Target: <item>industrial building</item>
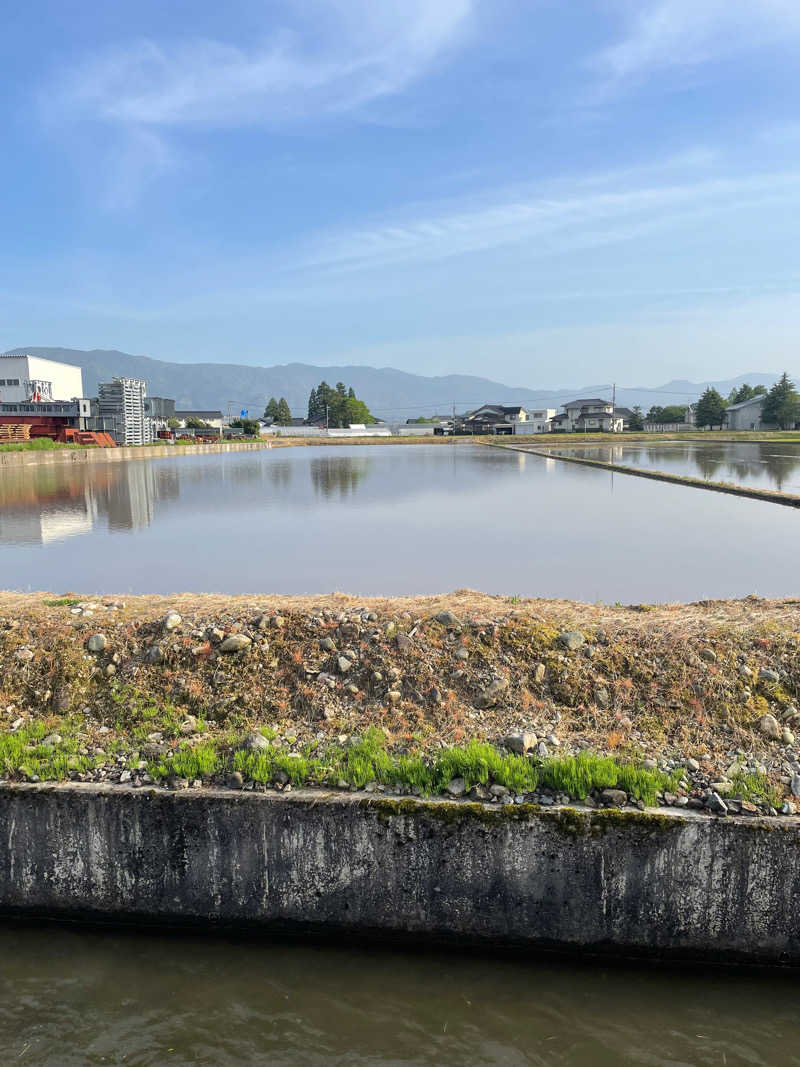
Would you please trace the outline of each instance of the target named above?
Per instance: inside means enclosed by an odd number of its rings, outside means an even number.
[[[29,355],[0,355],[0,403],[6,404],[23,403],[47,403],[55,401],[72,401],[83,396],[82,373],[80,367]]]
[[[98,413],[108,431],[119,446],[150,444],[154,439],[153,422],[151,417],[145,413],[146,383],[143,379],[124,377],[114,377],[110,383],[99,383]]]

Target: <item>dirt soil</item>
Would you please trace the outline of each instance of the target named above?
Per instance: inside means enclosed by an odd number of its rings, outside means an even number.
[[[342,594],[320,597],[190,595],[87,599],[68,594],[0,594],[0,743],[42,721],[27,747],[40,743],[43,730],[61,740],[70,737],[69,778],[117,780],[132,749],[152,748],[133,769],[134,781],[149,758],[188,744],[214,739],[230,746],[247,731],[262,730],[287,750],[360,736],[369,726],[382,730],[389,751],[423,755],[476,738],[502,746],[510,733],[526,731],[552,755],[590,750],[655,763],[664,770],[687,765],[687,795],[702,795],[740,772],[761,775],[774,787],[768,807],[792,799],[793,785],[800,791],[800,757],[792,732],[800,727],[800,600],[747,599],[668,606],[604,606],[553,600],[518,600],[463,590],[442,597],[363,599]],[[32,778],[28,762],[7,755],[0,779]]]

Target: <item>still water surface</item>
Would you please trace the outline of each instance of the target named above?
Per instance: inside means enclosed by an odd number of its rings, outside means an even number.
[[[0,1062],[60,1067],[89,1064],[168,1065],[442,1065],[538,1065],[580,1067],[723,1067],[769,1067],[800,1064],[800,1020],[795,977],[704,972],[699,966],[673,971],[622,969],[475,955],[414,954],[226,940],[220,937],[27,928],[0,927]]]
[[[625,443],[597,445],[568,450],[570,454],[641,468],[752,487],[764,488],[800,495],[800,442],[730,442],[714,443],[713,439],[708,441],[668,441],[652,444]]]
[[[309,447],[131,461],[0,469],[0,588],[112,593],[229,592],[324,593],[341,590],[363,595],[434,593],[467,587],[491,593],[563,597],[590,601],[653,602],[747,595],[784,596],[800,592],[796,562],[800,531],[800,514],[781,506],[650,481],[484,446],[347,446],[319,449]]]

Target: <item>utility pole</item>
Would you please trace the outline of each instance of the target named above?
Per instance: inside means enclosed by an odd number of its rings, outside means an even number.
[[[455,444],[456,432],[456,405],[454,400],[452,407],[453,419],[452,423],[453,433],[453,444]]]

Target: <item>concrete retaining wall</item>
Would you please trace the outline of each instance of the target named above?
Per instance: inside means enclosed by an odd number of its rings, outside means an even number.
[[[50,451],[25,451],[0,453],[0,467],[57,464],[110,462],[134,459],[169,457],[180,455],[196,455],[221,452],[232,452],[273,447],[271,441],[255,442],[245,442],[225,441],[217,444],[201,445],[179,445],[128,447],[102,449],[98,448],[54,449]]]
[[[337,934],[453,940],[462,945],[484,943],[670,957],[690,956],[732,961],[800,962],[800,920],[796,904],[800,890],[800,820],[722,820],[689,816],[380,799],[354,794],[259,794],[224,791],[170,792],[119,787],[15,785],[0,788],[0,908],[3,912],[179,922],[223,922],[286,930],[315,929]]]

